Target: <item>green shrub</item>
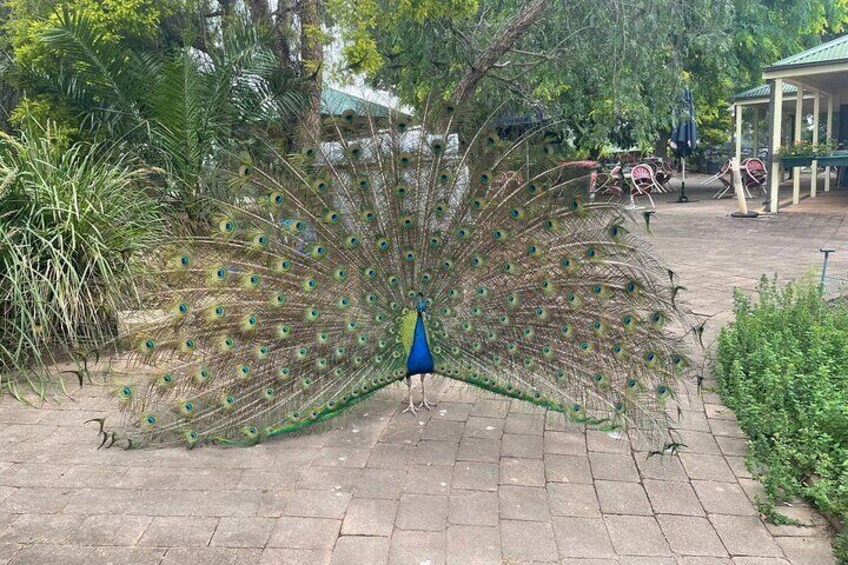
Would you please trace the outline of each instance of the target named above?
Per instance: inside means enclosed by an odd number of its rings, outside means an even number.
[[[73,352],[88,349],[111,335],[110,318],[119,293],[128,289],[127,260],[133,251],[151,245],[160,230],[158,204],[142,190],[143,175],[133,162],[99,145],[76,144],[69,147],[51,135],[48,130],[25,133],[17,140],[3,134],[0,138],[0,385],[18,395],[20,383],[28,383],[42,395],[47,389],[46,370],[51,364]]]
[[[798,497],[810,499],[822,509],[846,521],[848,517],[848,305],[844,300],[829,304],[822,299],[816,281],[806,279],[779,289],[763,276],[758,288],[759,299],[755,303],[738,291],[735,296],[735,321],[721,331],[718,343],[716,370],[723,399],[736,413],[741,427],[749,437],[748,464],[753,469],[764,469],[762,479],[771,502]]]

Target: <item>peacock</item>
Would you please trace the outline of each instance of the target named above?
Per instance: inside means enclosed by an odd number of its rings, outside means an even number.
[[[208,233],[173,239],[144,255],[137,302],[125,316],[124,350],[111,361],[115,397],[122,406],[125,421],[114,430],[100,422],[104,442],[132,447],[144,445],[248,445],[332,419],[393,383],[409,387],[408,413],[433,407],[424,392],[425,378],[434,374],[564,414],[568,420],[610,431],[632,429],[661,443],[667,430],[669,405],[685,389],[689,366],[683,339],[693,331],[687,312],[679,305],[674,277],[636,234],[629,213],[615,202],[590,201],[551,154],[547,124],[512,131],[481,126],[447,102],[432,102],[415,118],[402,114],[379,118],[347,112],[327,126],[327,138],[294,154],[266,156],[262,167],[245,153],[229,171],[219,171],[233,197],[212,202]],[[413,402],[412,379],[421,379],[421,401]]]

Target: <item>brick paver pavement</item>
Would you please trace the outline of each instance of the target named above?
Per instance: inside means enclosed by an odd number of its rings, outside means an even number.
[[[436,409],[413,416],[401,413],[404,387],[380,392],[366,407],[327,430],[241,449],[95,450],[95,433],[82,422],[114,409],[101,386],[72,387],[72,397],[37,410],[0,398],[0,564],[85,563],[179,564],[404,564],[545,563],[643,565],[826,565],[832,562],[825,522],[803,504],[789,509],[806,527],[775,526],[761,522],[753,502],[761,488],[743,466],[744,441],[733,415],[712,391],[688,399],[679,428],[688,449],[679,457],[652,458],[603,433],[566,427],[560,419],[520,402],[503,399],[435,378],[428,389],[439,400]],[[712,202],[706,192],[695,194],[702,202],[686,205],[659,203],[652,240],[688,287],[687,300],[697,313],[714,316],[705,336],[709,344],[729,317],[732,287],[752,288],[761,273],[778,273],[783,280],[820,264],[819,246],[829,245],[846,251],[835,256],[834,274],[848,268],[848,227],[839,194],[819,199],[812,214],[799,211],[750,221],[728,219],[733,201]]]

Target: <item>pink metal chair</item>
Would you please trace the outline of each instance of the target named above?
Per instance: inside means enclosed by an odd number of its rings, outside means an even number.
[[[760,188],[765,196],[768,197],[768,192],[765,186],[767,178],[767,172],[766,167],[763,161],[757,158],[750,158],[742,162],[741,169],[743,186],[750,196],[750,190],[754,190]]]
[[[671,190],[669,184],[675,173],[673,169],[668,161],[663,161],[659,169],[655,174],[655,179],[658,185],[665,191]]]
[[[615,165],[610,172],[598,171],[593,171],[591,175],[590,188],[590,192],[593,196],[596,194],[609,194],[620,197],[624,195],[623,184],[623,174],[621,165]]]
[[[632,207],[636,207],[635,197],[643,195],[647,196],[651,204],[652,209],[656,207],[651,197],[650,193],[655,189],[656,185],[653,172],[647,165],[641,164],[633,167],[631,171],[631,187],[630,194]]]
[[[727,192],[733,188],[731,165],[730,159],[727,159],[722,165],[718,173],[707,179],[701,182],[701,186],[717,179],[721,181],[722,187],[712,197],[716,199],[721,199]]]

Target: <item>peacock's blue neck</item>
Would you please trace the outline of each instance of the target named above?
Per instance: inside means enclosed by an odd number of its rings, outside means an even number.
[[[428,342],[422,314],[419,312],[417,318],[414,333],[412,346],[409,352],[407,360],[407,372],[409,375],[429,373],[434,372],[434,360]]]

